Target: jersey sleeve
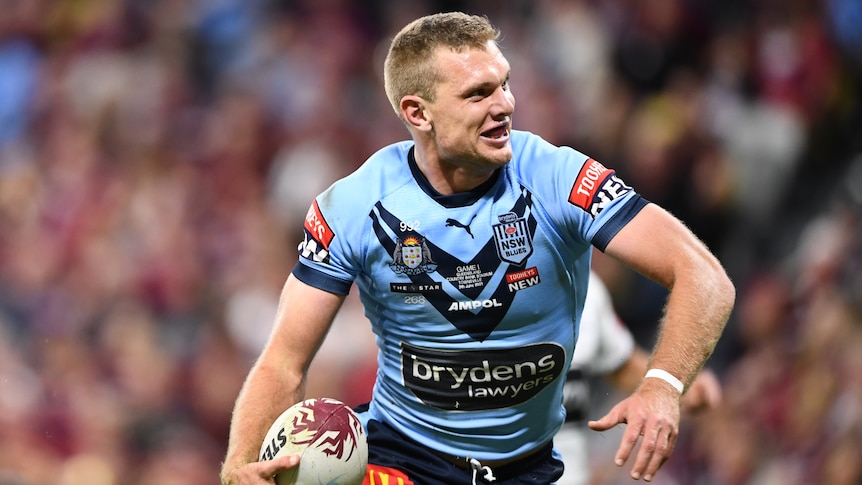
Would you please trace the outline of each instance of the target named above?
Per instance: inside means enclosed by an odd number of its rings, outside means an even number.
[[[570,187],[567,202],[576,208],[582,210],[586,217],[581,216],[587,223],[581,233],[596,247],[603,251],[620,229],[626,224],[648,203],[620,178],[614,170],[589,157],[581,166]],[[566,176],[561,181],[572,180]]]
[[[356,277],[357,271],[349,262],[352,248],[344,244],[347,239],[347,229],[334,228],[327,219],[328,214],[324,214],[319,201],[326,198],[326,193],[313,201],[306,216],[304,224],[304,237],[298,248],[299,254],[299,259],[292,272],[295,277],[306,284],[328,292],[340,295],[348,294],[353,281]]]
[[[648,202],[618,176],[616,171],[589,157],[569,147],[558,147],[533,134],[519,132],[518,173],[543,201],[548,214],[565,234],[592,245],[603,251],[611,240]]]
[[[369,269],[375,262],[368,259],[369,246],[375,239],[375,230],[370,215],[375,204],[410,180],[406,160],[413,141],[404,141],[383,147],[366,160],[357,170],[335,182],[312,202],[304,222],[304,239],[299,245],[299,260],[293,270],[293,275],[305,283],[320,289],[345,296],[356,279],[369,274]]]

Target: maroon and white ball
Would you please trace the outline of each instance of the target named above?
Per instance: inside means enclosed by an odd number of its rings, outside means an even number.
[[[351,408],[338,400],[327,398],[314,398],[297,403],[286,410],[274,421],[265,438],[258,457],[262,461],[286,455],[298,454],[302,457],[298,466],[275,477],[277,485],[300,484],[316,484],[360,485],[365,477],[368,458],[368,450],[365,431],[358,417]]]

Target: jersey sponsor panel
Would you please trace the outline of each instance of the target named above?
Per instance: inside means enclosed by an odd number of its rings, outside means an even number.
[[[428,405],[447,410],[471,411],[504,408],[525,402],[537,395],[561,375],[565,364],[565,351],[561,345],[547,342],[527,345],[515,348],[470,351],[466,350],[452,351],[425,348],[402,342],[401,346],[403,382],[414,395]]]
[[[524,270],[508,273],[505,276],[509,291],[513,292],[533,286],[541,282],[538,269],[537,267],[532,267]]]
[[[305,230],[303,240],[299,245],[297,249],[300,257],[321,263],[328,264],[330,260],[330,252],[318,241],[314,237],[308,230]]]
[[[570,203],[586,211],[594,218],[613,201],[631,191],[633,189],[627,185],[616,175],[615,171],[607,168],[599,162],[589,158],[580,171],[573,185],[568,199]]]
[[[304,227],[316,241],[322,244],[325,249],[329,249],[330,244],[335,235],[323,216],[320,211],[317,201],[315,200],[310,207],[305,219]]]
[[[470,311],[485,308],[500,307],[504,305],[495,299],[486,299],[482,300],[456,301],[453,301],[449,307],[449,311]]]
[[[316,199],[307,212],[304,224],[304,240],[299,244],[298,249],[301,257],[325,264],[329,264],[329,247],[335,235],[327,222],[321,213]]]
[[[394,293],[416,293],[437,292],[442,291],[442,283],[419,284],[409,283],[390,282],[390,290]]]

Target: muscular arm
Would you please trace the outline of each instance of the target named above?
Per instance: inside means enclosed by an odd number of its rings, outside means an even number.
[[[666,370],[686,384],[690,384],[714,349],[728,319],[735,297],[735,290],[720,263],[700,241],[678,220],[664,210],[650,203],[610,242],[605,252],[669,289],[669,297],[649,366]]]
[[[257,461],[260,446],[270,425],[289,406],[303,399],[306,373],[314,355],[319,348],[344,298],[306,285],[291,275],[287,280],[282,290],[274,328],[267,344],[248,375],[236,402],[232,418],[228,449],[222,469],[222,479],[225,484],[267,483],[262,480],[295,463],[294,461],[281,460],[273,464],[260,464],[240,470],[244,465]]]
[[[665,370],[689,386],[713,351],[728,319],[735,297],[735,290],[721,265],[705,246],[680,221],[658,206],[650,203],[612,239],[604,251],[670,290],[664,316],[648,367]],[[631,473],[632,478],[651,480],[672,451],[678,434],[681,395],[671,385],[659,379],[642,379],[634,394],[618,404],[605,417],[588,423],[592,429],[602,431],[621,423],[627,424],[615,461],[619,465],[625,463],[636,444],[641,442]]]

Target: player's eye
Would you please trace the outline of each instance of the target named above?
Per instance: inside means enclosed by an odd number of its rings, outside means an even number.
[[[488,96],[489,94],[488,90],[484,88],[480,88],[473,91],[468,94],[468,98],[483,98]]]

